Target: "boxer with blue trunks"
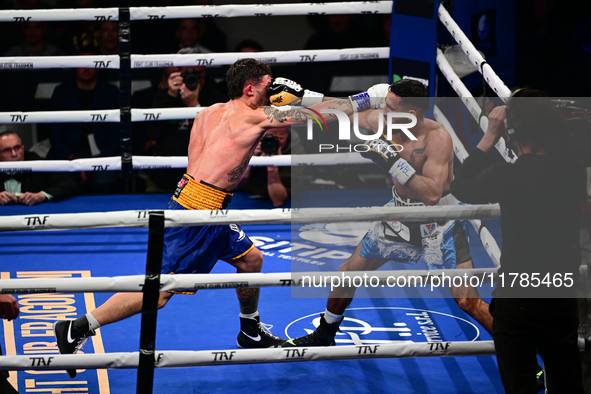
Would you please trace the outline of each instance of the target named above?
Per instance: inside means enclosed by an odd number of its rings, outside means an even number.
[[[429,270],[440,269],[455,269],[457,264],[461,264],[471,260],[467,230],[468,221],[449,221],[426,223],[407,223],[397,222],[375,222],[363,239],[359,256],[369,259],[386,259],[397,262],[415,265],[420,262],[425,263]],[[384,206],[425,206],[420,200],[401,197],[393,186],[393,199]],[[437,205],[455,205],[459,203],[451,194],[445,192]]]
[[[321,94],[304,89],[298,84],[284,78],[271,79],[271,68],[264,63],[248,57],[235,62],[226,73],[229,101],[212,105],[199,112],[193,124],[188,149],[188,167],[169,205],[169,209],[208,210],[226,209],[232,197],[230,191],[235,189],[246,170],[258,144],[269,129],[296,126],[306,126],[308,118],[325,109],[336,109],[348,115],[365,104],[377,106],[383,97],[373,90],[354,96],[349,100],[325,98]],[[230,224],[170,229],[166,231],[162,272],[180,274],[209,272],[220,258],[235,267],[237,273],[256,273],[262,270],[263,256],[238,225]],[[60,354],[75,354],[97,328],[122,320],[141,312],[143,303],[143,293],[116,293],[96,309],[75,320],[60,320],[53,326]],[[266,348],[280,346],[285,340],[269,333],[270,326],[261,322],[258,310],[260,289],[239,287],[236,291],[240,307],[240,331],[237,338],[237,346],[244,348]],[[176,98],[186,87],[178,73],[172,73],[168,81],[168,94]],[[300,104],[311,109],[296,107],[282,111],[270,106],[270,101],[276,104]],[[158,308],[164,307],[174,294],[166,291],[159,294]],[[327,122],[337,121],[337,116],[324,115]],[[75,370],[67,370],[71,378],[77,374]]]
[[[361,111],[353,120],[359,128],[374,132],[374,139],[366,139],[365,149],[359,148],[360,155],[376,163],[391,176],[393,187],[393,199],[386,205],[403,207],[445,205],[457,205],[458,201],[447,191],[452,181],[454,156],[452,139],[443,126],[425,116],[430,107],[428,88],[418,80],[402,79],[387,86],[383,109]],[[468,269],[473,268],[466,235],[466,222],[403,223],[399,221],[389,222],[382,221],[373,224],[352,255],[340,266],[339,271],[374,271],[390,261],[412,264],[424,262],[429,270],[446,268]],[[281,346],[327,346],[335,344],[335,336],[343,319],[346,309],[352,301],[356,290],[354,286],[332,287],[325,311],[316,330],[308,335],[288,340]],[[449,286],[451,295],[461,308],[490,331],[492,322],[487,303],[481,299],[476,288],[467,284]],[[383,124],[388,124],[387,131]]]
[[[227,225],[216,225],[166,228],[164,239],[164,245],[162,269],[162,274],[173,274],[209,273],[218,260],[235,260],[245,255],[254,248],[254,244],[245,234],[240,225],[234,224]],[[185,174],[179,183],[174,195],[169,201],[167,209],[176,210],[203,210],[226,209],[231,201],[232,194],[203,181],[197,182],[189,175]]]

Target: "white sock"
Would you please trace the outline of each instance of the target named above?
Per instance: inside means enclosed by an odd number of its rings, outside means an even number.
[[[337,315],[332,313],[327,310],[325,310],[324,314],[324,318],[326,322],[330,324],[339,323],[343,315]]]
[[[258,311],[254,311],[256,312],[250,314],[246,314],[240,313],[240,318],[242,318],[255,319],[258,315],[259,317],[259,313]]]
[[[88,321],[90,330],[94,331],[99,328],[100,328],[100,324],[99,323],[96,319],[91,313],[88,313],[85,315]]]

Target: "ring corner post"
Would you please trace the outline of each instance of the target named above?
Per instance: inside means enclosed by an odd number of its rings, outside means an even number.
[[[155,360],[154,356],[155,348],[157,314],[160,284],[160,277],[164,244],[164,211],[151,211],[149,218],[149,229],[148,248],[146,268],[146,276],[143,288],[143,297],[140,340],[139,361],[137,380],[137,394],[152,394],[153,386]]]
[[[419,80],[428,86],[430,98],[435,96],[436,55],[438,20],[438,9],[442,0],[394,0],[391,17],[392,19],[390,37],[390,67],[389,74],[390,82],[394,82],[400,79],[412,79]]]
[[[120,114],[120,139],[121,161],[121,177],[126,180],[126,192],[130,192],[129,181],[133,179],[132,146],[131,104],[132,85],[131,78],[131,36],[130,9],[127,7],[119,7],[119,32],[120,80],[120,106],[121,110]],[[122,3],[129,3],[126,0]]]

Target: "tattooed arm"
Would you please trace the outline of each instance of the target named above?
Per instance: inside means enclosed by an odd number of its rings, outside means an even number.
[[[262,107],[259,109],[266,118],[261,120],[260,126],[265,129],[270,128],[274,128],[296,126],[306,126],[308,118],[316,117],[324,109],[331,109],[341,111],[347,115],[350,115],[354,112],[349,99],[336,99],[316,104],[308,108],[300,108],[281,111],[272,107]],[[328,122],[337,121],[337,116],[332,113],[321,113],[322,117]]]

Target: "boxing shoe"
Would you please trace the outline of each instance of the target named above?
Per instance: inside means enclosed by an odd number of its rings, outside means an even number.
[[[283,343],[281,347],[297,347],[320,346],[334,346],[336,333],[339,331],[339,324],[343,321],[344,317],[341,318],[339,322],[330,324],[324,319],[324,314],[321,314],[320,324],[315,331],[305,336],[300,337],[288,340]]]
[[[260,317],[257,316],[253,319],[240,317],[241,325],[241,330],[237,338],[237,345],[241,348],[267,348],[280,347],[283,342],[286,340],[271,334],[270,329],[274,326],[260,322]]]
[[[84,346],[90,337],[95,335],[95,331],[90,330],[85,316],[76,320],[63,320],[59,321],[54,324],[54,333],[60,354],[75,354]],[[67,372],[70,378],[75,378],[77,373],[75,369],[68,369]]]

